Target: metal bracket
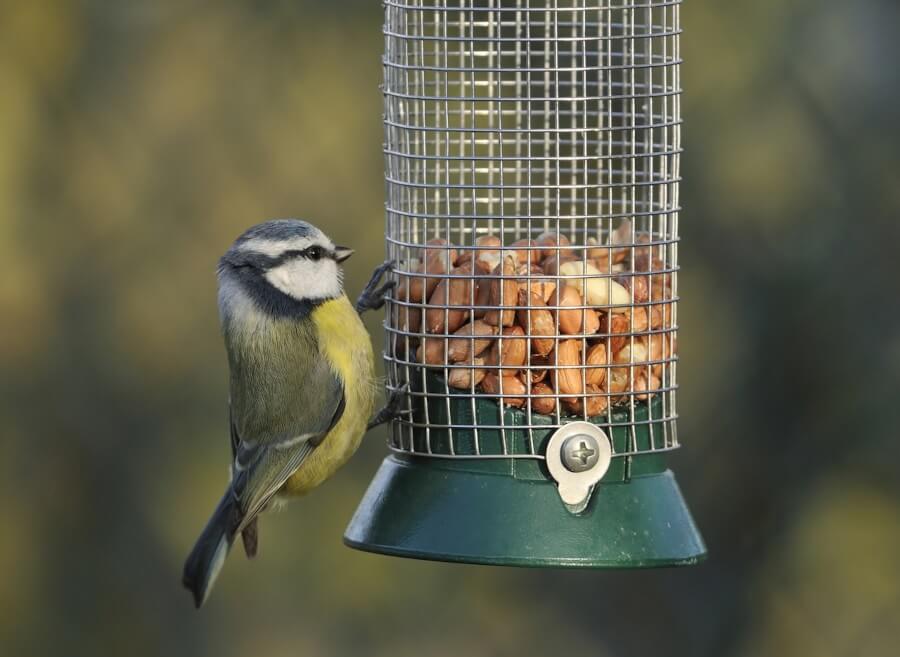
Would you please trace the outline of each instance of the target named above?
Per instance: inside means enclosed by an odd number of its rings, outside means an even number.
[[[559,494],[567,510],[574,514],[579,514],[586,508],[594,488],[606,473],[610,465],[612,456],[612,446],[607,434],[600,428],[588,422],[572,422],[562,427],[554,433],[547,445],[546,454],[546,461],[550,474],[557,483]]]

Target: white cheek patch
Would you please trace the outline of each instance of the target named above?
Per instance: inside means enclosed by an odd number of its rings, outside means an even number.
[[[297,300],[327,298],[333,298],[339,296],[342,291],[342,285],[340,273],[335,262],[329,258],[315,261],[300,257],[288,261],[268,271],[265,275],[266,280],[277,289]]]

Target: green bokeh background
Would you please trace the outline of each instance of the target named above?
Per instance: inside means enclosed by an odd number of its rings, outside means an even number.
[[[232,555],[207,607],[197,614],[179,583],[182,560],[224,486],[227,474],[226,374],[215,309],[214,262],[243,228],[267,217],[308,217],[359,252],[348,263],[348,288],[355,294],[383,252],[380,67],[381,11],[377,2],[13,1],[0,3],[0,651],[3,655],[436,656],[448,655],[889,656],[900,651],[900,182],[898,5],[895,0],[688,1],[683,9],[684,128],[679,429],[684,446],[672,463],[709,546],[710,561],[693,569],[614,573],[518,570],[415,562],[360,553],[342,547],[341,534],[385,450],[383,433],[372,434],[351,464],[312,496],[262,520],[259,560]],[[377,345],[382,340],[378,317],[367,319]]]

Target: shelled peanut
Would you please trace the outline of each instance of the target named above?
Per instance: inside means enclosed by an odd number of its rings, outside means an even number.
[[[433,239],[423,247],[420,260],[407,263],[405,278],[401,276],[395,298],[402,302],[391,316],[392,326],[405,334],[420,332],[414,359],[428,365],[442,365],[450,387],[496,395],[501,404],[546,414],[595,416],[628,399],[649,400],[664,384],[674,352],[672,275],[666,268],[661,245],[652,245],[647,235],[633,236],[630,222],[624,220],[605,244],[592,235],[579,247],[562,234],[545,233],[532,240],[524,239],[505,245],[497,235],[482,235],[468,248]]]

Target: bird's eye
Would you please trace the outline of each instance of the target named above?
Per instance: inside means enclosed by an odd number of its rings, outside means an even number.
[[[313,260],[318,260],[322,258],[324,252],[322,248],[318,246],[312,246],[307,249],[306,252],[307,257]]]

